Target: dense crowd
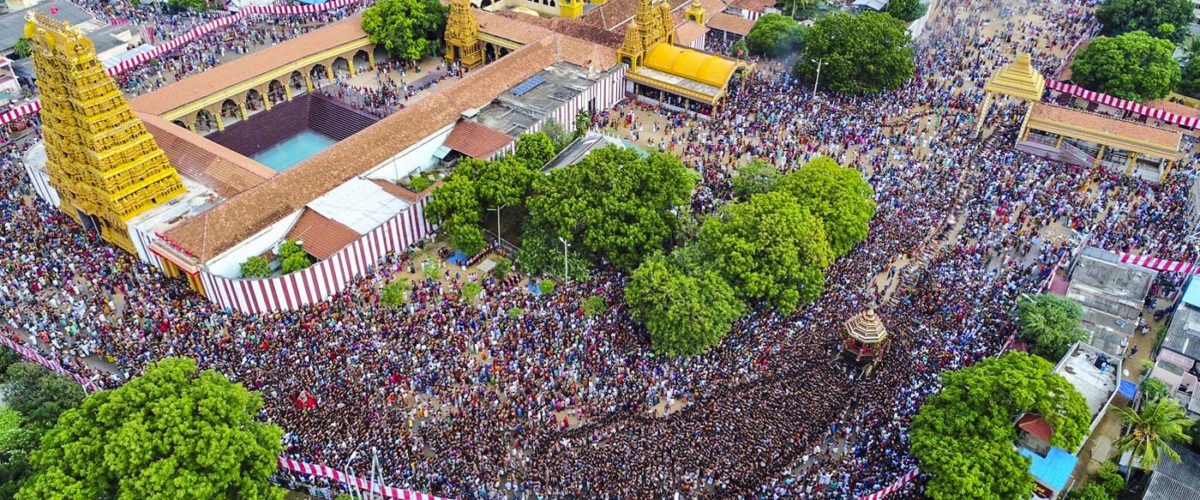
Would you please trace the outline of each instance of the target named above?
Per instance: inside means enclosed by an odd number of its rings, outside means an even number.
[[[1,180],[0,292],[10,337],[19,333],[73,369],[112,386],[138,373],[148,362],[168,356],[189,356],[264,394],[264,417],[285,428],[287,456],[364,473],[369,449],[378,448],[386,483],[459,498],[660,498],[678,492],[687,497],[845,499],[876,492],[916,466],[906,447],[908,423],[925,395],[938,389],[937,374],[997,353],[1014,332],[1009,312],[1017,295],[1039,289],[1065,253],[1083,239],[1112,250],[1135,250],[1183,260],[1195,256],[1177,240],[1186,219],[1194,156],[1158,185],[1108,172],[1037,159],[1012,150],[1022,104],[1002,101],[986,119],[987,141],[973,138],[983,79],[1019,49],[1034,52],[1036,65],[1049,71],[1061,66],[1061,55],[1089,26],[1091,13],[1076,1],[1027,4],[1024,17],[1001,16],[996,2],[944,1],[917,47],[918,79],[902,89],[867,98],[817,94],[773,63],[734,87],[714,120],[701,120],[656,107],[654,118],[631,119],[635,104],[595,116],[595,125],[622,133],[660,131],[659,147],[679,153],[704,179],[693,200],[696,215],[708,214],[731,199],[731,174],[738,163],[759,156],[787,171],[822,153],[865,172],[879,206],[867,239],[830,268],[826,294],[788,316],[754,311],[715,349],[694,359],[670,360],[649,355],[647,337],[626,316],[621,298],[625,276],[605,268],[548,296],[533,296],[514,283],[482,279],[486,297],[472,305],[445,299],[454,288],[437,279],[417,280],[406,305],[396,309],[379,304],[379,286],[396,272],[412,272],[411,254],[391,255],[331,301],[295,312],[251,316],[222,309],[75,226],[69,218],[31,196],[17,160],[29,142],[7,143]],[[874,375],[865,379],[849,362],[831,362],[843,320],[874,306],[893,335]],[[201,44],[170,71],[203,66],[219,44]],[[592,294],[605,298],[611,309],[590,319],[579,305]],[[92,371],[79,358],[111,357],[120,372]],[[920,480],[890,498],[916,498]],[[1076,231],[1078,240],[1048,237],[1050,230]],[[321,485],[324,481],[292,475],[291,480]],[[160,76],[142,72],[152,87]]]

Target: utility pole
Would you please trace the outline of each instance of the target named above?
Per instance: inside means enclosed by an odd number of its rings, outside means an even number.
[[[564,286],[569,283],[568,262],[568,251],[569,245],[567,241],[561,237],[558,237],[564,246]]]

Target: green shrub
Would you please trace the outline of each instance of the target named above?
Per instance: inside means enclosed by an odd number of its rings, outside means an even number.
[[[461,289],[462,299],[468,303],[474,303],[474,302],[483,289],[481,285],[472,281],[468,281],[462,285]]]
[[[521,308],[517,307],[513,307],[509,309],[508,314],[509,319],[517,319],[523,312]]]
[[[421,174],[411,177],[409,184],[410,189],[415,192],[419,193],[424,191],[434,184],[434,180],[426,174]]]
[[[270,263],[265,257],[259,256],[253,256],[241,264],[240,274],[242,278],[265,278],[271,276],[271,270]]]
[[[305,252],[298,242],[297,240],[287,240],[280,244],[279,255],[281,261],[286,260],[287,258],[297,254],[304,254]]]
[[[295,253],[286,257],[281,261],[281,265],[283,274],[289,274],[306,268],[312,265],[312,262],[308,255],[304,253]]]
[[[512,261],[506,258],[501,258],[496,261],[491,273],[497,280],[503,280],[511,274],[512,268]]]
[[[1104,462],[1098,469],[1096,478],[1093,484],[1097,484],[1101,486],[1109,497],[1116,498],[1124,490],[1125,484],[1125,480],[1118,469],[1118,465],[1114,462]]]
[[[403,278],[391,282],[384,287],[381,296],[381,301],[386,305],[394,307],[398,306],[406,302],[408,296],[407,292],[412,289],[412,283],[407,279]]]
[[[1140,388],[1147,399],[1157,399],[1168,396],[1170,393],[1170,389],[1166,383],[1158,379],[1148,378],[1141,383]]]
[[[608,307],[606,301],[601,297],[593,295],[584,300],[582,306],[585,316],[589,318],[597,317],[607,311]]]
[[[539,288],[540,292],[544,295],[549,294],[553,292],[555,288],[555,282],[550,279],[544,279],[539,284]]]

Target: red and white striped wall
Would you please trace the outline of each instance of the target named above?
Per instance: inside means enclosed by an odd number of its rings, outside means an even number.
[[[61,201],[56,190],[50,182],[49,174],[42,170],[27,164],[24,166],[31,184],[38,195],[44,201],[54,207],[58,207]]]
[[[1170,272],[1179,272],[1183,273],[1194,272],[1193,263],[1191,262],[1174,261],[1145,255],[1137,255],[1120,252],[1114,252],[1119,256],[1122,263],[1126,263],[1159,271]]]
[[[1070,84],[1047,79],[1047,87],[1053,90],[1082,98],[1089,101],[1114,107],[1157,119],[1183,127],[1195,129],[1200,123],[1200,117],[1179,115],[1168,111],[1143,105],[1136,102],[1122,99],[1098,92],[1091,91],[1074,84]]]
[[[262,279],[229,278],[212,274],[202,268],[200,277],[209,299],[224,307],[249,314],[256,314],[292,310],[324,301],[343,291],[354,278],[365,273],[368,268],[376,264],[389,252],[402,252],[430,233],[434,228],[425,218],[423,209],[429,199],[425,197],[334,255],[306,269],[282,276]]]
[[[595,111],[599,112],[605,110],[610,109],[618,102],[624,98],[624,64],[617,67],[597,81],[590,87],[558,107],[548,116],[531,126],[525,133],[534,133],[539,131],[547,119],[553,119],[559,122],[569,132],[575,132],[575,118],[580,110],[587,110],[590,102],[595,99]],[[509,152],[515,145],[515,141],[504,148],[500,152]]]

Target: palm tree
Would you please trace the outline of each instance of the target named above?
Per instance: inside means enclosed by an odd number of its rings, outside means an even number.
[[[1157,465],[1164,456],[1176,462],[1180,461],[1179,454],[1169,447],[1169,443],[1191,443],[1191,437],[1185,431],[1194,423],[1188,419],[1183,409],[1174,399],[1162,398],[1145,402],[1140,411],[1135,412],[1127,408],[1118,408],[1117,412],[1122,416],[1125,424],[1132,427],[1131,432],[1118,439],[1114,444],[1120,453],[1132,452],[1127,467],[1126,480],[1130,477],[1134,457],[1140,457],[1140,468],[1151,469]]]

